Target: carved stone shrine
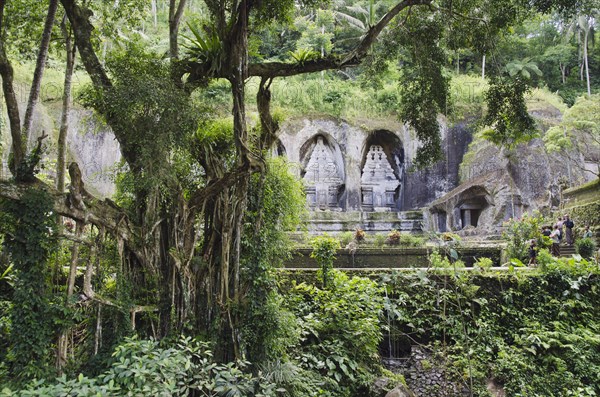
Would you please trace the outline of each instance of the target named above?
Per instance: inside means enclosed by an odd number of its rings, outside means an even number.
[[[364,210],[378,212],[389,211],[395,206],[395,201],[396,189],[400,186],[400,182],[394,173],[382,146],[378,145],[372,145],[369,149],[363,169],[361,180],[362,190],[362,205]]]
[[[343,184],[343,180],[339,175],[339,170],[335,163],[332,151],[324,142],[322,137],[319,137],[313,149],[306,167],[306,172],[303,178],[306,185],[307,203],[311,209],[332,210],[339,209],[338,196]]]

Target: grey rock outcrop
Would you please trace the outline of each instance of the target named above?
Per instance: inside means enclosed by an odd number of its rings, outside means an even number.
[[[464,182],[454,189],[430,204],[428,216],[428,222],[432,229],[442,232],[452,230],[457,231],[464,230],[463,234],[476,234],[497,232],[502,223],[511,218],[518,218],[535,210],[546,211],[560,204],[561,185],[582,183],[585,179],[584,172],[577,165],[561,159],[555,154],[547,153],[542,139],[534,139],[528,143],[520,145],[512,151],[502,150],[488,142],[478,141],[471,147],[467,156],[468,160],[461,165],[461,177]]]
[[[387,393],[385,397],[416,397],[416,395],[409,389],[405,386],[403,385],[399,385]]]

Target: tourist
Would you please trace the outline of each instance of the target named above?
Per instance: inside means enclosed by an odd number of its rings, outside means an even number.
[[[542,231],[542,235],[548,237],[550,237],[551,233],[551,227],[549,226],[544,226]]]
[[[565,219],[564,222],[566,242],[569,246],[572,246],[574,242],[573,233],[574,222],[570,219],[569,215],[565,215]]]
[[[587,225],[583,234],[582,238],[592,238],[593,236],[593,234],[591,230],[589,225]]]
[[[531,267],[535,266],[537,262],[536,261],[537,253],[536,242],[535,238],[530,241],[530,245],[528,249],[529,261],[528,265]]]
[[[558,230],[558,233],[559,245],[561,241],[562,243],[563,233],[563,218],[559,216],[555,225]]]
[[[553,231],[551,232],[550,237],[552,239],[552,243],[551,250],[552,255],[557,257],[560,256],[560,231],[557,224],[556,223],[553,227]]]

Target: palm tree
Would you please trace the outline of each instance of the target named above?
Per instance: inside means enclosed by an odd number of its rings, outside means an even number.
[[[571,21],[568,25],[567,34],[567,40],[576,33],[578,45],[580,46],[581,60],[581,80],[582,79],[585,71],[588,98],[591,94],[589,70],[588,49],[590,40],[593,44],[595,31],[594,27],[596,22],[596,16],[599,10],[595,8],[591,8],[587,10],[581,10]]]
[[[589,98],[591,96],[591,92],[589,71],[588,56],[588,42],[591,35],[592,40],[593,42],[595,20],[594,16],[590,15],[578,15],[578,25],[580,30],[583,35],[583,58],[585,70],[587,87],[587,93]]]
[[[339,11],[334,12],[337,19],[347,22],[352,27],[364,33],[368,31],[368,29],[376,23],[376,11],[377,7],[374,0],[369,0],[369,4],[366,8],[360,5],[344,6],[344,8],[348,11],[347,13]]]

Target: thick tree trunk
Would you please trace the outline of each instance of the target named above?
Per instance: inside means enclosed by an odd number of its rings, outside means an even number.
[[[14,90],[13,79],[13,69],[5,51],[4,44],[0,39],[0,74],[2,77],[2,84],[5,101],[6,103],[12,141],[12,146],[13,160],[10,165],[13,176],[17,177],[15,165],[21,163],[25,156],[25,140],[21,134],[20,117],[17,98]]]
[[[71,104],[71,94],[72,78],[74,69],[76,50],[72,43],[71,34],[68,30],[64,18],[61,27],[65,39],[66,57],[66,64],[64,84],[62,104],[62,110],[61,121],[58,140],[57,169],[56,187],[59,192],[64,191],[65,183],[66,161],[66,141],[69,124],[68,118]]]
[[[20,115],[18,105],[18,101],[14,89],[13,81],[14,77],[13,69],[6,52],[6,48],[3,34],[2,36],[4,17],[5,1],[0,1],[0,75],[2,78],[2,84],[3,92],[6,104],[12,141],[12,148],[13,160],[10,166],[14,176],[17,177],[15,174],[16,169],[15,164],[20,164],[25,156],[25,143],[21,133]]]
[[[41,84],[46,62],[52,31],[58,5],[58,0],[50,0],[49,6],[41,41],[35,69],[27,107],[24,119],[23,134],[30,141],[30,136],[35,106],[38,100],[40,94]]]
[[[179,0],[179,4],[176,0],[170,0],[169,15],[169,54],[171,59],[177,59],[179,55],[178,38],[179,28],[187,0]]]

